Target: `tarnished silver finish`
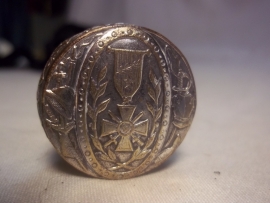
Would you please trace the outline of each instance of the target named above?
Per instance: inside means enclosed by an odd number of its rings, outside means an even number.
[[[48,138],[61,156],[69,163],[82,172],[95,177],[111,179],[123,179],[140,175],[156,167],[165,161],[175,150],[183,140],[191,124],[196,109],[196,93],[194,80],[188,63],[181,52],[167,39],[161,35],[149,29],[126,24],[116,24],[89,29],[65,41],[56,49],[47,63],[40,80],[37,95],[39,113],[42,125]]]

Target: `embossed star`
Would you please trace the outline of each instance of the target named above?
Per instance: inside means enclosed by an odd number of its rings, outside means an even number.
[[[143,112],[140,112],[136,117],[132,118],[136,108],[136,106],[130,105],[118,105],[119,111],[120,111],[121,119],[116,116],[109,111],[109,113],[112,118],[116,123],[103,119],[102,122],[102,128],[101,137],[107,136],[112,134],[117,133],[117,137],[119,136],[122,138],[119,142],[115,151],[133,151],[133,147],[131,141],[136,142],[140,145],[143,145],[139,138],[134,135],[138,134],[137,135],[147,136],[148,128],[148,119],[142,121],[136,122],[143,116]]]

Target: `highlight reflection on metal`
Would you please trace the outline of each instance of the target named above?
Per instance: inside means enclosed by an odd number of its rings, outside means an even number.
[[[112,179],[120,179],[134,177],[147,172],[163,163],[175,150],[183,140],[190,126],[195,113],[196,103],[196,94],[195,85],[191,70],[184,56],[171,42],[161,35],[149,29],[126,24],[116,24],[89,29],[65,41],[56,49],[47,63],[40,80],[37,95],[39,115],[44,129],[48,138],[61,156],[69,163],[79,170],[94,177]]]

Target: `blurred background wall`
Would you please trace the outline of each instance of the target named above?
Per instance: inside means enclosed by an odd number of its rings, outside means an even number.
[[[193,45],[210,45],[208,44],[218,45],[239,46],[247,48],[266,48],[269,46],[270,26],[270,1],[264,0],[204,0],[200,1],[194,0],[172,0],[168,1],[160,0],[118,0],[114,1],[98,0],[93,1],[85,0],[73,0],[70,5],[68,15],[68,21],[83,25],[96,24],[102,24],[118,22],[125,22],[148,27],[153,29],[161,33],[166,36],[178,45],[184,45],[188,46]]]
[[[225,51],[236,50],[267,56],[270,50],[270,42],[269,38],[270,34],[270,1],[264,0],[203,0],[199,1],[195,0],[172,0],[168,1],[158,0],[116,0],[112,1],[106,0],[31,0],[1,0],[0,12],[0,66],[30,66],[38,68],[42,68],[49,55],[58,44],[65,39],[89,27],[102,24],[121,22],[134,24],[144,26],[157,31],[164,35],[179,47],[183,52],[194,53],[202,50],[206,50],[224,49]],[[12,47],[10,53],[1,54],[2,47]]]

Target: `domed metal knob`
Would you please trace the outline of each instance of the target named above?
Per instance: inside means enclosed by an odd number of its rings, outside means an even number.
[[[163,163],[175,150],[183,140],[191,124],[196,109],[196,94],[195,85],[191,70],[187,61],[181,52],[167,39],[158,33],[146,28],[131,25],[119,24],[96,27],[95,28],[87,30],[65,41],[55,50],[47,63],[40,80],[37,95],[39,113],[42,125],[48,138],[61,156],[74,167],[90,176],[109,179],[121,179],[134,177],[147,172]]]

